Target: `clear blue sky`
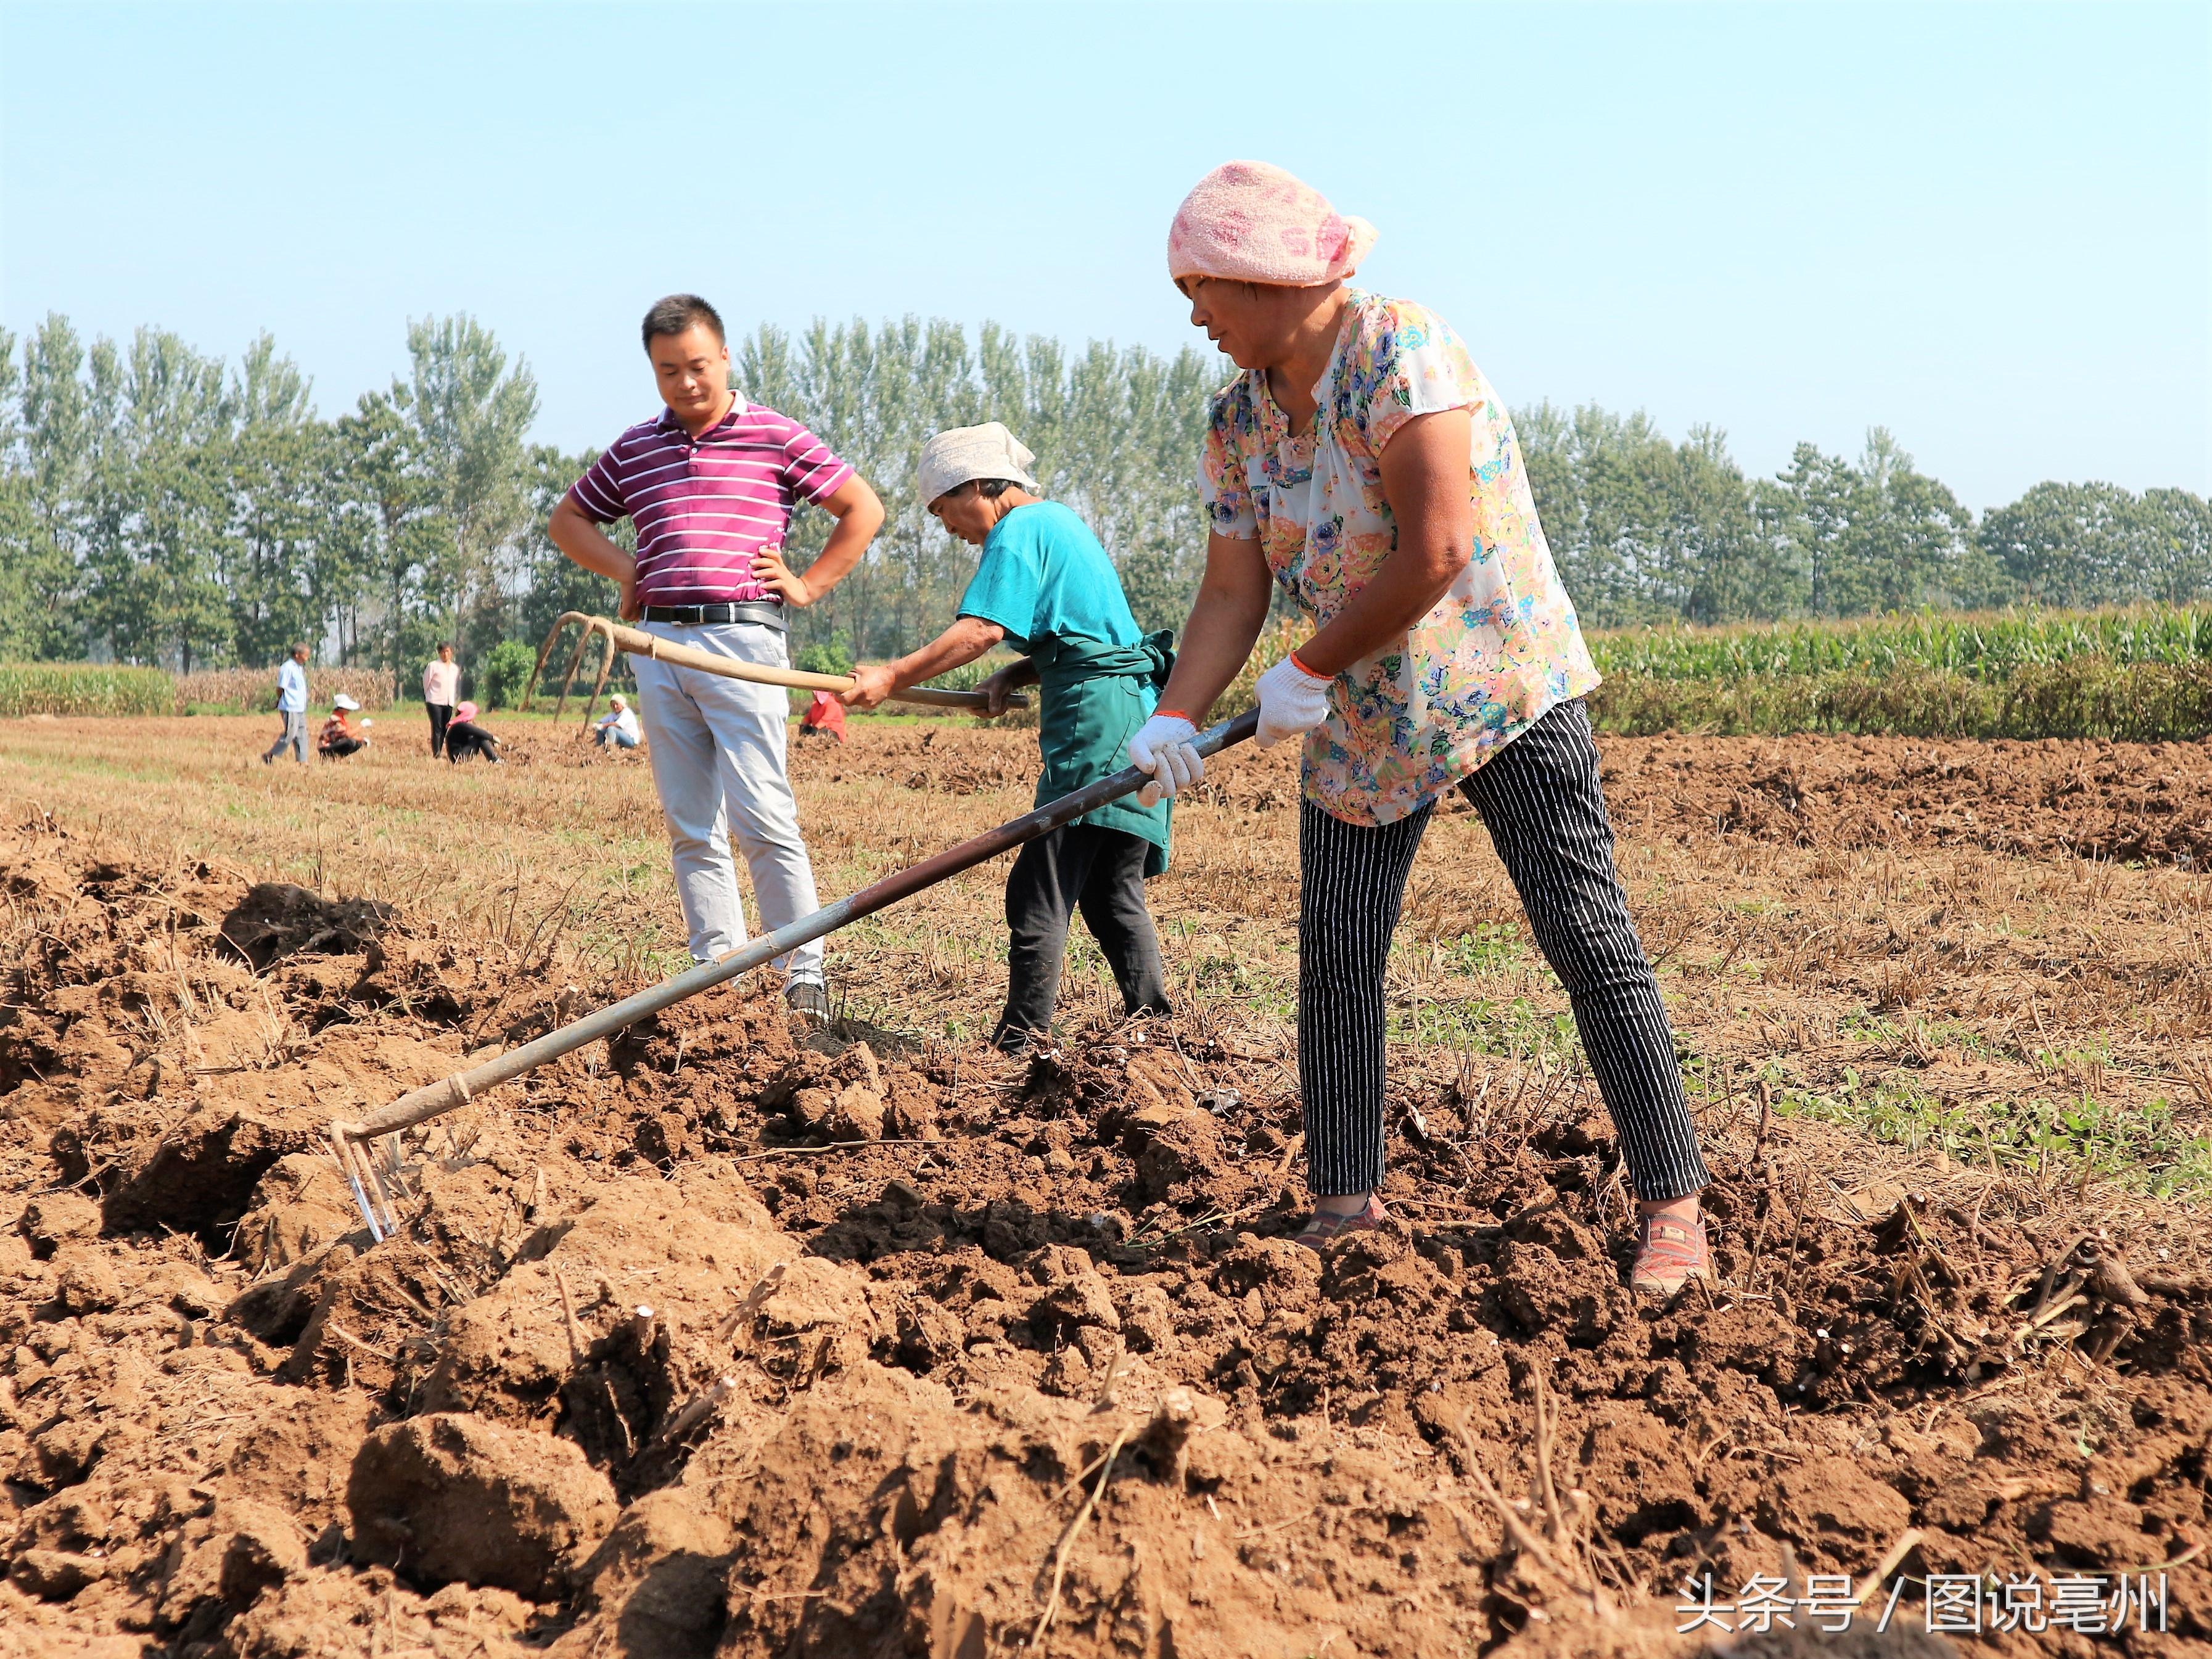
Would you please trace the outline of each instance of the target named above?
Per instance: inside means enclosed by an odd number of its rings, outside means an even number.
[[[328,413],[401,368],[406,319],[465,309],[529,361],[544,392],[539,436],[574,448],[601,442],[654,406],[634,329],[651,298],[688,287],[714,297],[734,326],[912,313],[1173,349],[1194,338],[1163,272],[1164,231],[1181,194],[1212,164],[1248,155],[1290,167],[1382,231],[1364,281],[1431,305],[1456,325],[1505,397],[1646,409],[1669,433],[1717,424],[1748,469],[1774,471],[1799,439],[1850,452],[1880,422],[1978,510],[2048,477],[2212,489],[2212,8],[2197,4],[1200,5],[53,5],[0,3],[0,322],[19,331],[59,309],[90,333],[157,323],[228,356],[265,326],[312,375]]]

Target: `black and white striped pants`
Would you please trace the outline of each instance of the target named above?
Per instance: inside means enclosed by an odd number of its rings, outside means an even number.
[[[1661,1201],[1695,1193],[1710,1181],[1686,1103],[1667,1016],[1613,862],[1613,836],[1600,785],[1598,756],[1585,709],[1579,699],[1556,706],[1462,782],[1519,893],[1538,945],[1566,989],[1591,1070],[1620,1134],[1627,1170],[1638,1197]],[[1379,1187],[1383,1175],[1384,965],[1413,861],[1434,805],[1386,826],[1349,825],[1308,802],[1302,804],[1299,1028],[1299,1070],[1310,1189],[1317,1196],[1353,1194]]]

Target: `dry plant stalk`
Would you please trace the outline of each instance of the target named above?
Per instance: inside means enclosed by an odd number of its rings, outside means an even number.
[[[1085,1502],[1063,1534],[1055,1552],[1053,1572],[1047,1602],[1024,1646],[1026,1650],[1035,1649],[1051,1625],[1059,1606],[1066,1565],[1074,1543],[1096,1506],[1113,1474],[1114,1464],[1133,1431],[1125,1425],[1116,1436],[1103,1457],[1096,1485],[1089,1491]]]
[[[1534,1452],[1535,1472],[1530,1502],[1543,1531],[1540,1538],[1481,1468],[1476,1442],[1465,1416],[1456,1428],[1467,1459],[1469,1479],[1498,1516],[1510,1542],[1537,1568],[1587,1605],[1594,1619],[1610,1623],[1620,1616],[1612,1593],[1599,1582],[1587,1542],[1561,1503],[1552,1475],[1552,1446],[1557,1415],[1540,1372],[1533,1372],[1534,1419]]]

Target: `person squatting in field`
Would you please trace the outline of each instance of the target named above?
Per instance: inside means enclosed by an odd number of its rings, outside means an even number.
[[[455,659],[455,647],[451,642],[440,643],[435,658],[425,665],[422,681],[423,698],[430,726],[430,752],[434,759],[442,752],[446,734],[452,720],[458,695],[460,670]]]
[[[660,300],[645,315],[641,335],[665,407],[623,433],[573,486],[550,516],[550,537],[572,561],[619,584],[621,616],[662,638],[747,663],[787,668],[787,607],[812,605],[851,572],[883,523],[883,507],[870,486],[801,423],[733,392],[724,325],[714,307],[693,294]],[[653,776],[671,835],[675,877],[694,959],[708,963],[738,950],[748,939],[729,842],[732,831],[748,862],[763,928],[775,931],[817,908],[815,881],[787,769],[788,701],[783,690],[640,657],[634,660]],[[827,1024],[830,1008],[820,942],[779,957],[788,1006],[811,1023]],[[796,503],[820,505],[837,520],[822,551],[803,575],[789,569],[781,550]],[[624,516],[634,522],[636,556],[614,544],[601,528]]]
[[[621,693],[611,696],[610,711],[592,724],[596,746],[604,749],[633,750],[639,746],[642,739],[638,717]]]
[[[1242,372],[1212,398],[1199,477],[1210,527],[1205,573],[1161,706],[1129,748],[1166,795],[1202,777],[1194,729],[1249,656],[1278,583],[1317,630],[1259,680],[1259,746],[1304,738],[1297,1057],[1314,1217],[1297,1237],[1310,1247],[1383,1221],[1384,962],[1410,869],[1438,796],[1457,787],[1478,810],[1520,895],[1539,945],[1567,989],[1590,1067],[1617,1127],[1641,1218],[1632,1283],[1640,1293],[1670,1296],[1711,1271],[1697,1194],[1710,1180],[1684,1097],[1668,1021],[1620,884],[1584,697],[1600,681],[1541,532],[1510,416],[1449,325],[1423,307],[1347,286],[1376,233],[1280,168],[1238,161],[1208,173],[1181,205],[1168,236],[1169,272],[1200,326]]]
[[[319,731],[317,745],[319,753],[326,759],[343,759],[369,746],[370,739],[356,732],[350,724],[349,714],[361,708],[358,701],[342,692],[334,698],[332,713]]]
[[[854,708],[875,708],[892,694],[981,657],[1005,640],[1024,654],[983,681],[988,716],[1004,713],[1012,687],[1038,685],[1042,769],[1035,799],[1039,805],[1119,770],[1122,750],[1151,714],[1173,659],[1170,633],[1144,635],[1133,617],[1114,564],[1091,531],[1067,507],[1040,498],[1030,453],[999,422],[938,433],[921,449],[918,491],[930,511],[957,538],[982,549],[975,574],[960,601],[955,623],[936,639],[888,665],[861,666],[843,701]],[[1164,799],[1142,805],[1126,800],[1104,806],[1023,847],[1008,876],[1005,902],[1010,936],[1008,999],[991,1039],[1000,1048],[1019,1053],[1049,1033],[1072,916],[1079,908],[1113,971],[1128,1014],[1170,1012],[1161,954],[1142,884],[1168,865],[1170,807]]]
[[[504,763],[495,737],[477,722],[479,711],[474,702],[464,702],[456,707],[453,718],[445,732],[445,753],[450,763],[457,764],[464,759],[480,756],[492,764]]]
[[[827,738],[841,744],[846,739],[846,713],[844,706],[836,695],[826,690],[817,690],[801,719],[799,732],[801,738]]]

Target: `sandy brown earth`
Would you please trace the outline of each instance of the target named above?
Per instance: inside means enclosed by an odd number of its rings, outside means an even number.
[[[1785,738],[1691,736],[1601,738],[1604,786],[1614,819],[1626,830],[1846,848],[1970,847],[2026,856],[2067,855],[2196,867],[2212,856],[2212,741],[2145,744],[2069,741],[1970,741],[1802,734]],[[1029,782],[1035,775],[1033,738],[1021,732],[939,732],[927,727],[872,735],[865,757],[800,744],[799,765],[833,774],[854,764],[885,772],[893,782],[966,793]],[[1250,751],[1224,757],[1204,795],[1249,809],[1290,808],[1297,802],[1295,770]],[[902,775],[893,757],[911,757],[912,769]]]
[[[1613,1140],[1583,1078],[1474,1054],[1405,1064],[1391,1081],[1392,1230],[1314,1257],[1295,1248],[1297,1111],[1280,1030],[1197,1009],[1175,1024],[1085,1030],[1034,1064],[856,1027],[803,1043],[772,999],[721,991],[433,1124],[406,1146],[402,1234],[373,1244],[324,1146],[325,1127],[452,1070],[461,1054],[525,1038],[610,989],[498,964],[392,905],[241,882],[207,866],[102,861],[58,822],[0,844],[7,923],[0,1039],[0,1655],[1432,1655],[1506,1649],[1615,1653],[1674,1648],[1679,1585],[1709,1572],[1726,1597],[1753,1574],[2167,1572],[2171,1634],[1999,1636],[2008,1653],[2181,1652],[2211,1642],[2212,1253],[2202,1208],[1882,1154],[1844,1131],[1718,1106],[1706,1113],[1722,1284],[1654,1314],[1623,1292],[1625,1198]],[[1886,836],[2002,833],[2079,848],[2133,813],[2141,757],[1967,779],[1943,745],[1729,745],[1690,782],[1663,739],[1607,748],[1617,817],[1830,824],[1858,813]],[[1012,739],[964,744],[935,787],[1002,788],[1024,759]],[[2157,754],[2195,793],[2174,829],[2202,833],[2202,754]],[[1264,810],[1281,773],[1229,769],[1217,788]]]
[[[1672,737],[1607,740],[1605,783],[1617,816],[1696,833],[1711,830],[1808,845],[1973,847],[2032,857],[2057,854],[2200,867],[2212,853],[2212,741],[2142,744],[2066,741],[1965,741],[1803,735],[1779,738]]]

